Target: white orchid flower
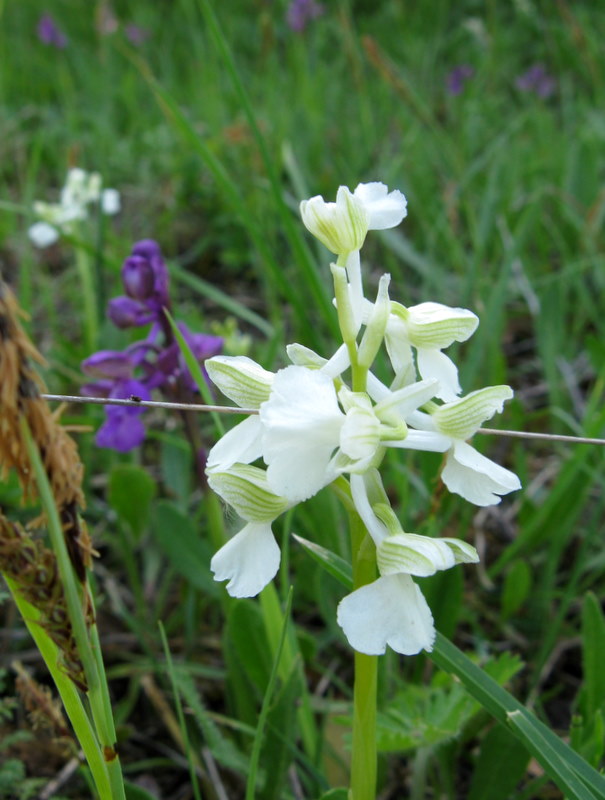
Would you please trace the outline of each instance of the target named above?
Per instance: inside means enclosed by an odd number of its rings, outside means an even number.
[[[271,493],[264,470],[249,465],[235,464],[226,472],[209,472],[208,479],[210,487],[235,509],[247,524],[215,554],[211,561],[211,569],[217,581],[227,580],[227,590],[232,597],[251,597],[259,593],[274,577],[279,567],[280,551],[272,531],[271,523],[288,509],[289,502]]]
[[[391,313],[386,327],[385,344],[396,376],[405,371],[412,361],[411,346],[417,350],[417,368],[422,379],[435,378],[439,380],[440,387],[435,396],[446,402],[454,400],[461,392],[457,368],[451,359],[441,351],[453,343],[466,341],[475,331],[479,321],[476,315],[467,309],[450,307],[434,302],[427,302],[407,308],[398,303],[391,302]],[[370,313],[367,305],[365,313]]]
[[[53,204],[37,201],[33,205],[34,213],[41,219],[29,228],[28,235],[35,246],[43,248],[57,241],[61,234],[71,234],[76,222],[84,220],[88,217],[88,206],[93,203],[99,203],[102,213],[110,215],[116,214],[120,209],[120,196],[118,191],[114,189],[101,190],[102,183],[101,176],[97,173],[88,173],[79,168],[73,168],[68,171],[65,185],[61,191],[59,203]]]
[[[338,255],[345,255],[362,248],[368,230],[392,228],[399,224],[407,214],[407,202],[403,194],[397,190],[389,192],[384,184],[376,182],[365,184],[359,184],[353,193],[346,187],[342,186],[338,189],[336,203],[326,203],[320,195],[301,202],[300,209],[303,222],[309,231],[317,238],[332,252]]]
[[[404,655],[415,655],[423,649],[430,651],[434,643],[435,631],[431,612],[418,586],[414,582],[411,576],[426,577],[460,563],[476,563],[479,559],[475,548],[460,540],[448,538],[436,538],[403,532],[389,504],[378,471],[372,469],[363,475],[352,475],[350,480],[352,499],[358,512],[376,546],[379,578],[347,595],[338,605],[337,620],[351,645],[360,652],[372,655],[384,653],[387,646]]]
[[[385,446],[392,446],[401,448],[447,452],[446,463],[441,476],[444,483],[451,492],[458,494],[475,505],[486,506],[501,503],[501,496],[522,488],[519,479],[515,474],[485,457],[465,441],[476,433],[480,426],[497,412],[501,412],[505,401],[513,397],[512,389],[506,385],[483,388],[437,408],[430,415],[417,411],[413,412],[407,421],[411,427],[405,440],[394,442],[385,442]]]
[[[408,435],[403,412],[408,413],[427,402],[434,394],[436,381],[421,382],[393,393],[375,407],[366,393],[355,393],[344,387],[337,393],[332,378],[323,372],[298,366],[290,366],[278,372],[274,378],[269,399],[260,406],[260,419],[262,430],[262,456],[268,466],[267,477],[273,491],[295,503],[308,499],[343,473],[363,472],[383,456],[381,446],[384,439],[395,441]]]

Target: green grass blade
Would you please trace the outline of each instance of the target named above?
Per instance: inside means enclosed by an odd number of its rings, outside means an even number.
[[[249,774],[247,782],[245,800],[254,800],[260,756],[266,722],[272,698],[279,672],[279,664],[286,637],[291,610],[293,593],[292,587],[289,591],[278,647],[274,657],[271,672],[264,696],[258,720],[250,762]]]
[[[188,763],[192,789],[195,800],[202,800],[193,753],[190,746],[185,719],[178,687],[178,683],[166,634],[163,625],[159,622],[159,628],[166,660],[168,674],[171,682],[179,726],[184,746],[186,758]]]
[[[584,760],[530,713],[511,694],[501,687],[454,645],[438,632],[433,652],[429,656],[439,667],[456,675],[475,699],[493,716],[510,727],[512,732],[524,742],[529,751],[544,768],[561,789],[577,800],[594,800],[605,797],[605,779]]]

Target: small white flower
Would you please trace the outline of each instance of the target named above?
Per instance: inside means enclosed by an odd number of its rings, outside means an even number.
[[[326,203],[321,196],[316,196],[301,203],[300,208],[302,219],[307,229],[332,252],[339,255],[346,255],[361,248],[368,230],[391,228],[399,224],[407,213],[407,202],[403,194],[396,190],[389,193],[387,187],[383,183],[374,182],[367,184],[359,184],[353,193],[346,187],[340,186],[335,203]]]
[[[44,248],[49,246],[58,240],[59,234],[56,228],[49,223],[40,221],[32,225],[28,230],[28,235],[33,244],[39,248]]]
[[[109,215],[116,215],[121,209],[121,202],[120,193],[115,189],[109,188],[104,190],[103,191],[101,197],[101,209],[104,214]]]
[[[455,341],[460,342],[466,341],[477,328],[478,318],[469,309],[453,308],[434,302],[427,302],[407,308],[397,303],[391,303],[391,312],[386,330],[385,343],[395,373],[400,374],[407,369],[412,359],[411,347],[416,348],[418,371],[422,378],[435,378],[439,380],[440,387],[435,395],[446,402],[454,400],[461,390],[458,378],[458,370],[450,358],[441,352]]]
[[[378,568],[381,576],[373,582],[356,590],[342,600],[338,606],[337,619],[351,645],[360,652],[372,655],[384,653],[387,645],[397,652],[406,655],[415,655],[423,649],[430,651],[433,645],[435,633],[431,612],[419,588],[413,581],[411,576],[428,576],[459,563],[473,563],[479,560],[475,548],[459,540],[447,538],[440,539],[404,533],[391,509],[378,472],[372,469],[364,475],[352,475],[350,483],[352,496],[355,507],[376,545]]]
[[[57,240],[62,233],[71,234],[75,223],[88,218],[88,205],[100,202],[101,211],[106,214],[116,214],[120,209],[120,196],[118,191],[114,189],[101,190],[101,176],[97,173],[87,173],[79,168],[72,168],[68,172],[65,184],[60,195],[60,202],[53,204],[37,201],[33,205],[34,212],[42,221],[32,225],[28,231],[29,237],[36,247],[45,247]]]
[[[475,505],[484,506],[501,503],[501,496],[522,488],[519,479],[515,474],[483,456],[465,441],[479,429],[481,424],[503,409],[504,402],[514,396],[510,386],[502,385],[482,389],[439,407],[430,415],[416,411],[411,414],[408,421],[416,430],[409,430],[405,440],[397,442],[387,442],[383,444],[401,448],[447,452],[446,463],[441,476],[444,483],[450,491],[458,494]]]
[[[227,591],[233,597],[251,597],[259,593],[274,577],[279,567],[280,552],[272,531],[271,523],[289,508],[288,502],[272,493],[268,485],[265,471],[249,465],[236,464],[227,472],[208,473],[209,484],[214,491],[234,508],[247,524],[215,554],[211,561],[211,568],[217,581],[227,580]]]

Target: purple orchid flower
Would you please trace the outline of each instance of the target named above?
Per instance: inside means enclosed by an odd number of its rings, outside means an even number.
[[[163,309],[169,307],[168,274],[158,244],[151,240],[143,240],[134,246],[122,269],[122,277],[126,295],[112,299],[108,306],[108,316],[118,328],[136,327],[153,323],[146,337],[130,345],[123,351],[101,350],[82,361],[82,371],[93,380],[82,387],[82,394],[104,398],[128,398],[133,395],[145,400],[151,399],[151,391],[159,388],[173,401],[180,391],[191,394],[199,390],[188,368],[179,346],[164,318]],[[145,427],[141,417],[145,409],[135,406],[120,406],[106,405],[106,420],[96,435],[96,445],[126,453],[143,442],[145,435]],[[178,323],[178,327],[195,358],[202,366],[204,377],[210,382],[203,366],[204,360],[222,352],[223,341],[222,337],[192,333],[184,323]]]
[[[312,0],[292,0],[288,8],[286,16],[287,23],[291,30],[298,33],[302,33],[310,21],[315,19],[324,13],[324,6]]]
[[[56,47],[58,49],[63,49],[68,45],[68,40],[66,36],[58,27],[50,14],[46,13],[40,19],[37,28],[37,34],[40,41],[45,44]]]
[[[554,78],[548,74],[543,64],[535,64],[516,79],[515,84],[520,91],[527,92],[531,92],[544,99],[549,97],[556,91],[556,82]]]
[[[129,24],[125,26],[124,31],[126,37],[130,43],[136,46],[140,46],[148,40],[151,34],[147,29],[133,24]]]
[[[474,74],[474,68],[466,64],[462,64],[454,67],[447,75],[446,82],[447,91],[452,95],[458,95],[462,93],[465,84]]]

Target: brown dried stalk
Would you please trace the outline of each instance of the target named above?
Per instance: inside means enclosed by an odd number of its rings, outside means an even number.
[[[91,567],[92,546],[85,525],[77,512],[86,505],[81,486],[84,469],[75,443],[60,424],[41,395],[47,389],[31,363],[44,364],[44,360],[27,336],[19,320],[25,316],[20,309],[13,293],[0,278],[0,480],[11,470],[15,470],[23,490],[24,500],[37,498],[37,487],[20,426],[20,419],[25,418],[32,436],[39,449],[42,461],[46,470],[62,524],[70,558],[79,579],[83,584],[86,579],[86,569]],[[31,525],[43,523],[45,517],[41,517]]]
[[[38,622],[58,648],[60,656],[59,666],[83,692],[88,691],[82,663],[79,656],[68,613],[65,595],[59,576],[55,553],[46,547],[40,539],[35,539],[17,523],[13,523],[0,513],[0,571],[15,583],[24,599],[38,610],[41,616]],[[92,610],[87,602],[87,622],[92,623]]]

